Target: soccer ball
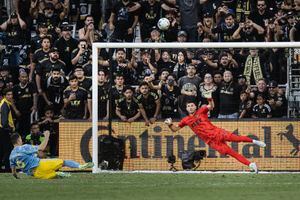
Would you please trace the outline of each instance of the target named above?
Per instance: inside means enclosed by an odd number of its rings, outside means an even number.
[[[158,28],[163,31],[168,30],[168,29],[170,25],[170,21],[166,18],[163,18],[159,19],[159,20],[157,24]]]

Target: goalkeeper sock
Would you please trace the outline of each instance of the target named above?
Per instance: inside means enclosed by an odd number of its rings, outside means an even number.
[[[64,160],[64,166],[66,166],[72,168],[79,168],[80,164],[72,160]]]

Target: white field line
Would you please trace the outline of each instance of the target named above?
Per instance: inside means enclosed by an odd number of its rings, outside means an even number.
[[[145,171],[141,170],[131,171],[121,171],[103,170],[99,170],[99,169],[95,172],[98,173],[112,173],[137,174],[253,174],[253,172],[247,171],[175,171],[177,172],[169,171]],[[300,171],[259,171],[259,174],[300,174]]]

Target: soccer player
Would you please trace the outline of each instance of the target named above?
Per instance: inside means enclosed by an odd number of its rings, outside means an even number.
[[[17,175],[17,169],[21,169],[25,173],[39,179],[51,179],[57,177],[69,177],[70,174],[57,171],[65,166],[72,168],[84,169],[93,167],[93,163],[86,163],[82,165],[76,162],[71,160],[53,159],[41,159],[37,157],[39,151],[43,151],[46,147],[49,139],[50,133],[49,131],[45,131],[44,134],[45,137],[43,142],[40,145],[36,146],[25,144],[24,146],[20,135],[17,133],[13,133],[11,136],[11,140],[14,147],[10,155],[10,164],[13,176],[17,179],[20,179]]]
[[[241,155],[236,152],[225,143],[228,142],[246,142],[253,143],[259,146],[264,147],[267,145],[264,142],[252,139],[246,136],[238,136],[234,134],[223,129],[219,128],[215,126],[209,121],[208,116],[208,111],[213,109],[214,105],[212,98],[208,95],[209,97],[207,98],[209,105],[204,105],[197,110],[196,104],[190,100],[186,104],[186,108],[188,115],[180,121],[178,125],[174,125],[171,118],[166,119],[165,122],[174,133],[187,125],[193,130],[196,135],[200,138],[212,148],[216,150],[222,154],[227,154],[233,157],[242,163],[250,167],[250,169],[256,173],[258,173],[258,169],[255,163],[248,161],[245,157]]]

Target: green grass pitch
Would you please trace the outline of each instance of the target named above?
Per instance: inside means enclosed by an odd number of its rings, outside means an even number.
[[[15,199],[22,200],[32,200],[36,199],[41,200],[48,200],[53,199],[57,200],[72,199],[88,200],[92,199],[123,200],[145,200],[149,199],[166,200],[194,200],[198,199],[211,200],[242,200],[246,199],[261,200],[276,200],[274,199],[287,200],[300,199],[300,174],[203,174],[137,174],[103,173],[99,174],[81,173],[73,173],[71,178],[48,180],[38,180],[21,174],[21,179],[17,180],[13,178],[10,174],[0,174],[0,200],[11,200]]]

